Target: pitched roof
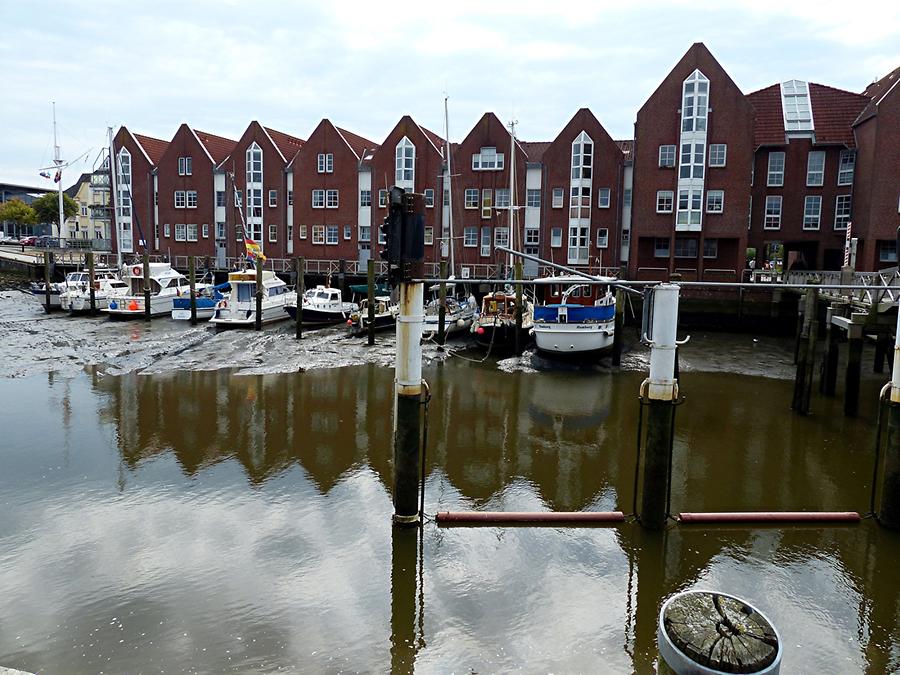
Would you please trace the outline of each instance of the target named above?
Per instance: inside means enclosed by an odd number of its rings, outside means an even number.
[[[537,163],[541,162],[544,152],[550,147],[551,143],[550,141],[532,142],[520,141],[520,145],[526,154],[528,163]]]
[[[131,134],[141,146],[153,166],[157,166],[169,145],[169,141],[164,140],[136,133]]]
[[[439,135],[435,133],[420,125],[418,125],[424,134],[430,141],[438,151],[438,152],[442,154],[442,149],[445,142],[443,138]]]
[[[863,95],[869,98],[867,105],[862,111],[854,122],[854,126],[863,122],[877,114],[877,106],[884,98],[900,81],[900,66],[882,78],[872,83],[863,91]]]
[[[619,148],[625,156],[626,160],[632,159],[633,148],[634,142],[631,138],[626,140],[616,140],[615,142]]]
[[[236,141],[195,129],[192,129],[194,133],[207,150],[216,166],[222,162],[232,151],[236,145]]]
[[[79,178],[68,188],[63,191],[69,197],[74,199],[78,192],[81,185],[86,182],[90,181],[91,173],[87,172],[81,174]]]
[[[305,142],[304,140],[286,133],[278,131],[268,127],[263,128],[269,135],[273,142],[289,164]]]
[[[854,121],[866,104],[867,98],[862,95],[814,83],[808,83],[816,144],[839,144],[854,147],[852,127]],[[755,110],[754,141],[756,146],[769,145],[783,145],[785,141],[784,115],[782,105],[781,84],[775,84],[747,95]]]
[[[367,151],[371,152],[378,147],[378,144],[354,133],[339,127],[334,126],[354,153],[359,159],[363,159],[363,153]]]

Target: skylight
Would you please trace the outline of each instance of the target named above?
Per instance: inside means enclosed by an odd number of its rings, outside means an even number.
[[[781,84],[782,102],[785,128],[786,132],[803,131],[813,131],[814,129],[809,91],[807,81],[791,80]]]

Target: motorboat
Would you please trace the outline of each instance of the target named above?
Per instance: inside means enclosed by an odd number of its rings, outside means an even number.
[[[226,296],[216,302],[210,322],[219,328],[254,326],[256,321],[257,294],[257,271],[253,269],[245,269],[228,273],[228,282],[230,291]],[[286,319],[285,308],[288,304],[296,302],[296,293],[272,270],[262,270],[262,310],[261,323],[266,324]]]
[[[534,306],[532,302],[523,295],[521,327],[517,330],[516,312],[518,307],[515,293],[508,290],[490,292],[483,297],[481,311],[472,324],[471,330],[478,345],[494,352],[508,352],[513,350],[518,336],[520,346],[527,345],[531,340]]]
[[[187,278],[175,269],[167,262],[150,262],[149,266],[150,316],[168,315],[172,311],[172,299],[189,293],[189,283]],[[122,279],[128,285],[128,289],[125,295],[110,300],[107,307],[101,310],[114,318],[140,317],[145,315],[144,274],[142,264],[124,265]]]
[[[93,288],[95,309],[105,309],[111,300],[124,297],[128,291],[129,285],[121,280],[113,269],[104,268],[95,270],[92,282],[89,272],[72,273],[70,276],[78,275],[82,278],[75,284],[70,285],[60,293],[60,305],[62,310],[72,315],[91,311],[91,285]]]
[[[374,304],[375,311],[374,320],[374,330],[379,331],[395,328],[397,315],[399,314],[399,305],[391,301],[390,296],[376,296]],[[363,336],[368,334],[369,324],[368,299],[363,299],[359,305],[359,310],[352,313],[347,321],[350,335],[355,336]]]
[[[550,285],[550,298],[559,297],[559,302],[550,302],[534,308],[534,336],[537,349],[543,353],[553,355],[565,354],[582,356],[595,355],[612,347],[615,329],[615,297],[608,285],[616,279],[611,277],[596,277],[597,281],[602,281],[606,285],[586,284],[584,278],[577,276],[564,276],[534,280],[536,285]]]
[[[446,287],[447,295],[444,300],[445,312],[445,335],[450,335],[467,331],[471,326],[477,314],[478,303],[473,296],[462,298],[454,296],[455,284],[449,282]],[[437,335],[439,331],[439,319],[441,302],[439,295],[439,285],[435,285],[429,288],[433,296],[425,305],[423,327],[423,336],[427,338]]]
[[[208,320],[213,316],[217,303],[225,298],[224,293],[230,289],[230,284],[226,282],[215,286],[208,284],[195,285],[195,302],[197,319]],[[191,300],[190,293],[186,296],[182,295],[173,299],[172,320],[191,320]]]
[[[305,293],[302,298],[302,320],[305,325],[329,325],[347,321],[353,313],[359,311],[359,307],[356,303],[343,301],[340,289],[319,285]],[[297,306],[296,297],[293,302],[286,304],[284,309],[292,319],[296,319]]]
[[[50,282],[50,300],[49,305],[51,310],[62,308],[61,299],[62,293],[72,288],[86,287],[90,278],[90,273],[87,271],[75,271],[67,273],[63,282]],[[45,282],[41,281],[31,282],[29,289],[32,294],[46,307],[46,299],[47,295]]]

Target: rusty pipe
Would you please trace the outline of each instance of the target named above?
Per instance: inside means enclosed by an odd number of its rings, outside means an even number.
[[[678,522],[692,524],[745,523],[820,523],[824,522],[845,523],[852,523],[859,522],[861,518],[859,512],[798,511],[800,512],[784,511],[780,512],[683,512],[678,515]]]
[[[583,523],[588,524],[617,523],[624,522],[625,516],[621,511],[603,512],[586,511],[574,512],[505,512],[470,511],[466,512],[437,512],[436,521],[440,524],[497,524],[516,523],[539,524],[564,524]]]

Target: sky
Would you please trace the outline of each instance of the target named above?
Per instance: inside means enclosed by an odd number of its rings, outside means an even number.
[[[64,175],[65,186],[91,167],[106,139],[106,128],[126,125],[134,132],[169,139],[183,121],[201,130],[237,139],[252,120],[305,139],[323,117],[379,143],[404,113],[443,136],[445,95],[449,97],[450,138],[459,142],[485,111],[494,111],[503,122],[517,120],[517,136],[526,141],[552,140],[579,107],[589,107],[615,139],[632,138],[635,113],[693,42],[703,41],[745,93],[794,77],[857,92],[900,64],[900,1],[769,0],[636,2],[600,0],[556,4],[545,0],[364,3],[341,0],[298,2],[220,0],[41,2],[0,0],[0,24],[6,28],[0,47],[0,182],[53,187],[37,173],[53,160],[52,100],[56,102],[59,138],[63,160],[80,159]]]

